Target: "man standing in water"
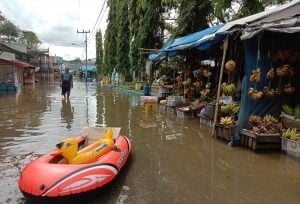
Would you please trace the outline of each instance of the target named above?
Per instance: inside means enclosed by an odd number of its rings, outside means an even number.
[[[63,94],[64,98],[66,98],[66,94],[67,94],[67,98],[69,98],[70,94],[71,87],[72,89],[73,87],[73,78],[72,74],[69,73],[69,68],[65,68],[65,72],[61,74],[60,87],[61,85],[62,91],[62,96]]]

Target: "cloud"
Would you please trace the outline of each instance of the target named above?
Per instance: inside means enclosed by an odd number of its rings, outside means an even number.
[[[23,30],[30,30],[36,32],[40,39],[47,45],[56,52],[58,49],[61,56],[70,58],[73,52],[78,58],[79,51],[74,46],[83,44],[84,39],[84,35],[76,33],[77,29],[92,30],[103,3],[104,0],[28,0],[0,0],[0,6],[1,10],[4,15]],[[89,57],[95,57],[95,41],[93,36],[93,39],[89,41]],[[106,8],[99,28],[104,32],[106,27],[106,21],[108,8]]]

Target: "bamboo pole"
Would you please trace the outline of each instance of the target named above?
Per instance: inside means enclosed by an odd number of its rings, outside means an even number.
[[[218,111],[219,101],[221,90],[221,86],[223,75],[225,62],[226,56],[228,45],[228,36],[227,36],[224,41],[223,52],[222,62],[221,65],[219,78],[217,94],[216,105],[214,113],[213,129],[212,130],[214,136],[215,134],[214,135],[215,132],[215,128],[217,120]]]

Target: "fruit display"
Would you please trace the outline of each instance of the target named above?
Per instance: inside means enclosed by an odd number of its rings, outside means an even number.
[[[296,130],[298,129],[295,128],[289,128],[282,131],[282,137],[284,137],[288,139],[291,139],[296,141],[300,141],[300,132]]]
[[[191,78],[187,78],[187,80],[185,81],[183,81],[183,85],[186,86],[190,85],[192,81]]]
[[[221,84],[221,90],[224,95],[232,95],[234,94],[236,89],[234,84],[230,83],[232,84],[228,83],[225,82]]]
[[[200,91],[201,96],[208,96],[211,92],[211,90],[209,89],[202,89],[204,90]]]
[[[296,120],[297,119],[300,119],[300,104],[299,104],[294,108],[293,108],[290,106],[286,104],[282,106],[282,108],[283,112],[287,114],[287,115],[294,116]]]
[[[203,86],[203,82],[201,81],[197,81],[193,83],[194,88],[195,87],[198,88]]]
[[[206,77],[208,77],[212,75],[212,71],[211,73],[208,69],[204,68],[206,69],[203,69],[203,75]]]
[[[261,72],[260,68],[256,68],[258,69],[252,70],[252,74],[250,76],[250,81],[253,82],[259,82],[261,78]]]
[[[235,123],[235,121],[233,117],[221,117],[220,120],[220,124],[223,125],[234,125]]]
[[[290,69],[288,71],[288,76],[291,77],[294,75],[294,70],[291,66]]]
[[[205,87],[206,89],[210,89],[211,87],[211,83],[207,82],[209,83],[206,83]]]
[[[220,111],[222,113],[231,115],[232,114],[236,114],[238,113],[240,109],[240,105],[236,103],[234,103],[232,104],[222,105]]]
[[[183,80],[182,76],[177,76],[176,79],[177,82],[179,83],[183,81]]]
[[[278,88],[276,88],[275,91],[275,95],[279,96],[280,95],[282,94],[282,89]]]
[[[279,123],[277,119],[270,115],[267,115],[263,117],[255,115],[251,115],[249,118],[248,125],[248,129],[251,131],[258,133],[262,133],[271,134],[278,133],[281,131],[282,127],[281,123]]]
[[[288,94],[293,94],[295,91],[296,90],[295,87],[293,87],[290,83],[285,85],[284,86],[282,89],[283,91],[284,92]]]
[[[291,69],[290,65],[286,64],[285,64],[280,67],[276,69],[276,74],[281,77],[286,76],[291,72],[289,70]]]
[[[228,60],[230,61],[227,61],[225,65],[225,69],[229,71],[233,71],[236,67],[236,62],[232,60]]]
[[[262,91],[259,91],[253,88],[249,88],[248,92],[248,96],[249,95],[251,99],[256,101],[260,99],[261,97],[262,99],[263,93]]]
[[[264,87],[262,93],[263,91],[263,95],[270,98],[275,96],[275,90],[268,87]]]
[[[281,50],[271,51],[270,50],[269,55],[273,62],[274,61],[283,61],[288,59],[292,56],[290,50],[284,49],[279,49]]]
[[[271,68],[267,73],[267,74],[266,78],[269,79],[273,79],[275,76],[275,72],[274,68]]]

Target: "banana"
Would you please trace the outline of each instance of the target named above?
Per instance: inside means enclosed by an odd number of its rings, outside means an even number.
[[[300,132],[298,132],[296,128],[290,128],[286,129],[284,132],[283,130],[282,136],[289,139],[296,140],[300,140]]]
[[[220,124],[223,125],[233,125],[235,121],[234,120],[232,117],[221,117],[220,120]]]

